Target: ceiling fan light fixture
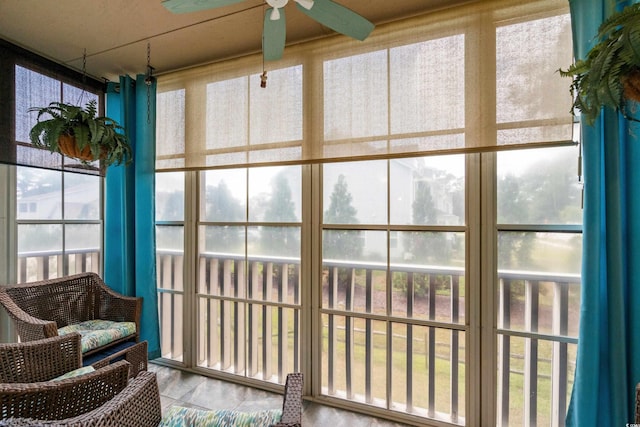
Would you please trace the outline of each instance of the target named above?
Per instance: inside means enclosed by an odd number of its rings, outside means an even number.
[[[279,9],[283,8],[288,2],[288,0],[266,0],[267,4],[273,8],[273,10],[271,13],[270,19],[273,21],[277,21],[280,19],[281,15]]]

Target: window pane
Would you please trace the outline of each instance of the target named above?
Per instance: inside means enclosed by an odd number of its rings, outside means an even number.
[[[321,326],[322,338],[322,394],[345,398],[385,408],[387,399],[387,326],[386,322],[323,313]]]
[[[465,377],[464,373],[465,359],[465,333],[460,331],[395,323],[392,326],[393,334],[392,349],[393,353],[392,390],[392,408],[397,411],[412,413],[431,418],[447,416],[447,421],[456,422],[459,417],[464,417],[465,389]]]
[[[282,69],[270,70],[268,74],[268,91],[256,84],[260,81],[260,74],[251,75],[249,79],[250,101],[250,145],[302,140],[303,111],[302,100],[302,75],[303,67],[300,65]],[[230,103],[234,104],[238,94],[234,92],[230,94]],[[245,109],[242,114],[247,114]]]
[[[84,108],[91,101],[99,102],[99,98],[96,94],[88,92],[82,88],[63,83],[63,98],[62,102],[75,105],[82,105]]]
[[[21,283],[39,280],[44,280],[62,276],[62,224],[23,224],[18,226],[18,278]]]
[[[184,300],[183,296],[184,288],[183,278],[184,274],[184,227],[175,225],[169,226],[157,225],[156,230],[156,264],[161,345],[162,357],[179,361],[183,359],[183,308]]]
[[[358,137],[364,137],[388,134],[388,82],[387,50],[373,52],[324,62],[323,74],[324,78],[324,140],[334,140]]]
[[[158,288],[169,289],[183,290],[184,247],[184,226],[156,226],[156,246],[157,264]]]
[[[538,119],[564,117],[571,107],[571,98],[566,81],[557,73],[557,69],[571,63],[572,40],[570,16],[565,14],[509,25],[501,26],[496,29],[496,89],[496,111],[498,123],[533,120]]]
[[[323,165],[323,207],[324,211],[323,220],[325,224],[387,224],[387,161],[368,161]]]
[[[62,172],[35,168],[23,167],[17,167],[17,219],[60,220],[62,217]]]
[[[273,222],[282,223],[299,222],[301,218],[301,166],[291,166],[289,167],[276,167],[254,168],[249,169],[249,220],[255,222]]]
[[[202,173],[202,186],[204,189],[204,202],[201,206],[202,216],[202,221],[221,222],[242,222],[246,220],[246,169],[232,169],[230,170],[217,170],[207,171]]]
[[[156,204],[155,209],[156,221],[184,221],[184,183],[185,177],[183,172],[173,172],[169,173],[156,173]]]
[[[461,154],[452,156],[431,156],[418,158],[391,160],[390,165],[391,187],[390,204],[391,224],[426,225],[463,225],[465,221],[464,200],[465,159]]]
[[[100,200],[101,194],[100,189],[101,177],[74,173],[64,173],[64,213],[65,219],[76,220],[100,220]],[[100,232],[99,226],[95,232],[98,237]]]
[[[156,98],[157,108],[156,131],[157,139],[156,143],[157,167],[169,166],[170,167],[184,167],[184,159],[174,160],[162,160],[163,156],[179,155],[184,156],[185,148],[185,89],[158,93]]]
[[[465,285],[465,233],[437,232],[401,232],[398,237],[405,249],[391,251],[391,260],[393,272],[393,315],[455,323],[464,323],[465,311]]]
[[[89,271],[93,272],[100,273],[100,250],[101,224],[67,224],[65,227],[65,254],[68,264],[68,274],[75,274]]]
[[[201,226],[200,229],[203,249],[200,253],[207,252],[216,253],[221,255],[226,254],[241,256],[245,256],[245,228],[234,226]]]
[[[15,70],[16,112],[15,110],[16,137],[16,141],[25,142],[30,142],[29,131],[37,121],[37,112],[27,112],[29,108],[36,107],[43,107],[47,106],[54,101],[60,101],[61,95],[60,81],[44,75],[16,65]]]
[[[563,147],[505,151],[498,153],[497,176],[498,205],[497,210],[499,224],[582,224],[581,187],[577,177],[578,147]]]
[[[239,78],[211,83],[207,84],[207,114],[206,118],[207,134],[207,148],[218,148],[244,146],[248,144],[248,80],[245,76]]]
[[[248,252],[250,257],[286,258],[290,260],[299,260],[300,256],[300,227],[249,227],[247,232],[248,234]]]
[[[464,35],[458,35],[390,49],[391,130],[392,134],[463,128],[465,115],[465,54]]]
[[[183,295],[179,293],[159,292],[158,297],[158,307],[161,347],[161,353],[162,357],[182,362],[184,354],[183,342],[184,312],[183,307],[184,303],[184,299]]]

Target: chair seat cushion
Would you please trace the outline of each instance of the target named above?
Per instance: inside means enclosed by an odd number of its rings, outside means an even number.
[[[90,320],[75,324],[66,326],[58,329],[58,335],[64,335],[73,332],[78,332],[82,336],[81,341],[81,351],[84,353],[112,342],[136,333],[136,326],[134,322],[118,322],[103,320]]]
[[[59,381],[65,379],[72,378],[86,374],[92,372],[96,371],[95,370],[92,366],[83,366],[83,367],[75,369],[57,377],[52,379],[51,381]]]
[[[158,427],[178,427],[182,426],[197,427],[225,427],[229,426],[240,427],[267,427],[273,424],[278,423],[281,418],[282,410],[278,409],[255,411],[213,410],[205,410],[176,406],[172,406],[167,411]]]

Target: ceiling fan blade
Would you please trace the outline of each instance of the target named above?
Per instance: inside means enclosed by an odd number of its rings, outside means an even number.
[[[194,12],[203,10],[216,8],[238,3],[245,0],[162,0],[162,5],[171,12],[177,14]]]
[[[330,0],[314,0],[313,5],[309,10],[297,3],[296,4],[298,9],[315,20],[335,31],[359,40],[365,40],[374,28],[374,24],[355,12]]]
[[[269,61],[277,60],[282,57],[285,45],[286,37],[286,30],[285,13],[284,9],[279,9],[280,18],[276,20],[272,20],[272,15],[273,7],[266,10],[264,19],[263,36],[263,56],[264,60]]]

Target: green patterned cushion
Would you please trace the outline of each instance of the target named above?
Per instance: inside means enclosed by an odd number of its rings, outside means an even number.
[[[267,410],[248,412],[229,410],[203,410],[192,408],[188,408],[177,406],[171,406],[162,419],[158,427],[232,427],[267,427],[278,422],[281,418],[282,411],[278,409]]]
[[[70,378],[76,377],[87,373],[93,372],[95,369],[91,366],[86,366],[68,372],[62,375],[52,379],[51,381],[57,381],[65,379]]]
[[[58,334],[63,335],[74,332],[80,333],[82,337],[81,340],[82,353],[89,351],[107,344],[113,341],[132,335],[136,333],[136,326],[134,322],[118,322],[103,320],[90,320],[75,324],[66,326],[62,328],[58,329]]]

